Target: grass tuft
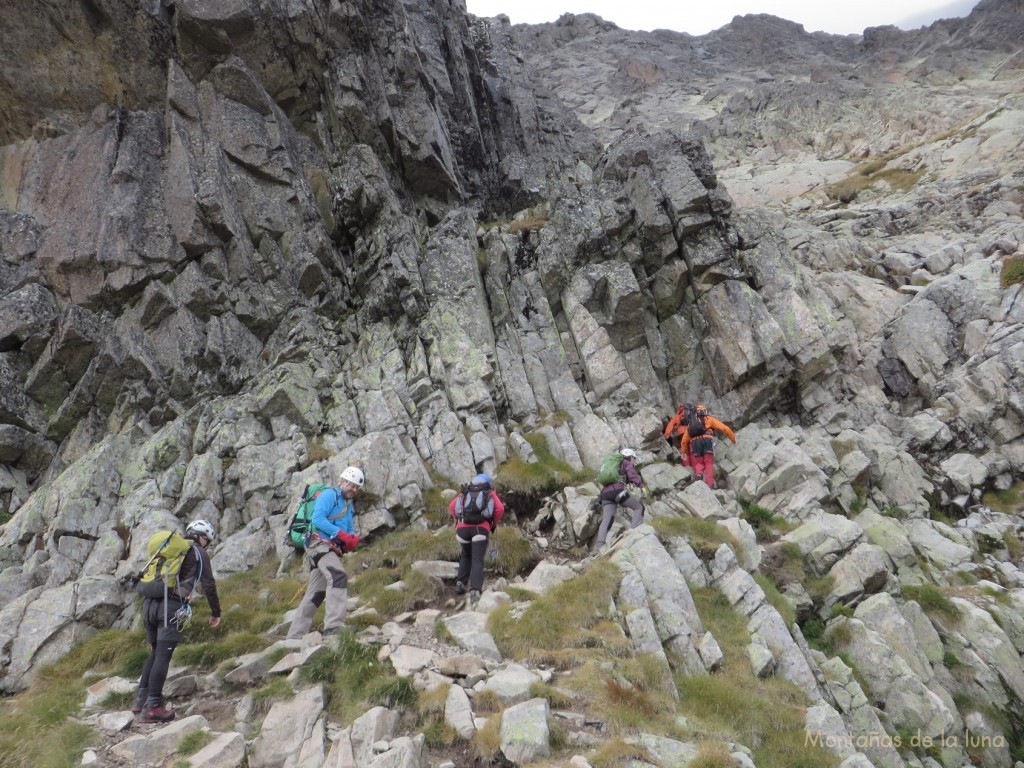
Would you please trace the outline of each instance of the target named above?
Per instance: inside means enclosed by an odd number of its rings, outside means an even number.
[[[644,747],[626,742],[620,739],[615,739],[604,742],[594,753],[588,757],[588,761],[595,768],[626,768],[639,762],[652,765],[659,765],[658,761],[653,758]]]
[[[503,606],[492,612],[488,620],[488,627],[499,648],[505,656],[520,659],[538,658],[538,654],[546,650],[556,650],[603,645],[600,633],[593,630],[607,614],[620,578],[617,569],[606,563],[599,567],[591,567],[571,580],[557,585],[535,600],[518,615],[512,606]]]
[[[665,515],[652,520],[652,524],[660,540],[666,543],[676,537],[684,537],[702,560],[711,560],[715,552],[724,542],[735,550],[739,545],[728,529],[711,521],[691,516],[675,515]]]
[[[397,679],[390,671],[390,665],[378,662],[376,649],[361,645],[352,633],[343,631],[339,634],[337,648],[322,653],[303,666],[299,675],[307,682],[323,684],[325,692],[325,710],[343,722],[350,721],[380,701],[394,701],[403,705],[410,705],[415,702],[415,693],[410,686],[393,682]]]
[[[915,587],[904,587],[902,591],[904,599],[915,600],[925,612],[931,616],[939,615],[955,622],[961,618],[961,611],[941,589],[931,583]]]
[[[187,757],[198,752],[214,740],[215,736],[209,729],[202,729],[201,730],[193,731],[185,735],[179,743],[176,751],[178,755]]]
[[[1024,256],[1019,256],[1015,255],[1006,257],[1003,261],[1000,274],[1000,284],[1003,288],[1018,284],[1024,284]]]

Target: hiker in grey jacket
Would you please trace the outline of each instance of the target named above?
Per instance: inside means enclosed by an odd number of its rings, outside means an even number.
[[[206,549],[216,536],[213,526],[205,520],[198,519],[188,524],[184,536],[194,544],[184,557],[177,586],[165,590],[162,598],[144,597],[142,610],[146,636],[151,652],[143,667],[132,707],[132,713],[141,714],[140,723],[159,723],[174,720],[175,712],[165,707],[163,688],[173,653],[182,636],[182,630],[191,617],[189,598],[199,584],[210,605],[211,616],[209,623],[211,627],[219,627],[221,620],[221,608],[212,566]]]
[[[646,497],[647,489],[642,477],[634,465],[638,454],[632,448],[625,448],[620,452],[623,458],[619,467],[620,480],[604,485],[598,498],[602,508],[602,516],[595,547],[599,549],[604,546],[607,535],[618,506],[623,506],[632,512],[631,529],[640,526],[643,522],[645,508],[642,502],[631,492],[630,488],[636,489]]]

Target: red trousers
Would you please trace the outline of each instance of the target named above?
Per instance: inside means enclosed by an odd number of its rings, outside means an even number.
[[[691,441],[689,455],[689,464],[697,475],[701,477],[708,486],[713,489],[716,487],[714,473],[714,442],[712,437],[702,437]]]

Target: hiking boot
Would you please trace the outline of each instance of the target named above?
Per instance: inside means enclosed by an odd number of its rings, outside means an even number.
[[[465,594],[467,588],[465,583],[461,582],[462,581],[457,581],[455,585],[455,592],[460,595]]]
[[[325,629],[321,632],[321,636],[325,639],[338,636],[341,630],[341,627],[332,627],[334,628]]]
[[[154,707],[146,709],[140,721],[142,723],[160,723],[172,721],[175,717],[175,712],[166,708],[162,707]]]
[[[470,608],[476,608],[477,605],[480,599],[480,591],[478,590],[474,589],[470,591],[469,596],[468,603]]]
[[[136,715],[140,714],[145,707],[148,696],[148,692],[140,689],[135,696],[131,708],[132,713]]]

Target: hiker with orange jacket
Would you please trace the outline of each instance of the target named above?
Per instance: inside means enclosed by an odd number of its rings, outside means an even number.
[[[662,434],[670,440],[673,435],[678,436],[680,441],[679,448],[683,465],[691,467],[699,479],[703,479],[710,488],[716,488],[714,476],[714,437],[719,433],[730,439],[735,445],[736,439],[733,430],[721,421],[710,415],[705,406],[682,403]]]

